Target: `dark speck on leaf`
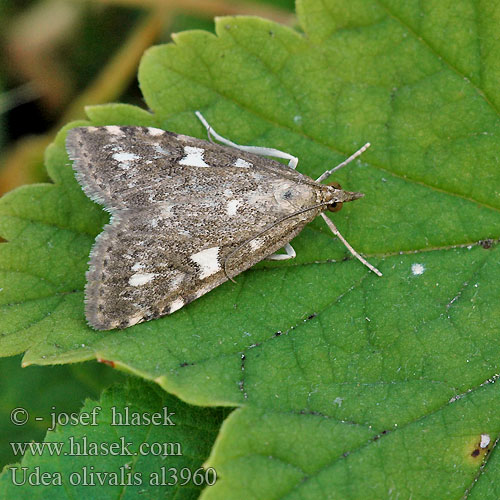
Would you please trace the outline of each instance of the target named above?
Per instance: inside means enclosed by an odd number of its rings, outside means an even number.
[[[480,450],[476,448],[476,450],[475,448],[471,454],[471,456],[476,457],[480,454]]]
[[[492,248],[493,244],[494,243],[492,239],[484,239],[486,240],[481,240],[479,241],[479,245],[485,249],[489,249]]]

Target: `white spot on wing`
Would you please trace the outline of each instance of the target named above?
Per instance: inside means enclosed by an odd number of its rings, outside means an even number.
[[[425,266],[422,264],[418,263],[414,263],[411,267],[412,274],[416,276],[418,275],[422,275],[425,271]]]
[[[131,270],[135,272],[140,270],[140,269],[144,268],[144,264],[137,262],[132,266]]]
[[[153,136],[158,136],[164,134],[164,130],[156,128],[150,127],[148,127],[148,133]]]
[[[133,153],[125,152],[117,152],[112,155],[113,159],[117,161],[119,163],[119,167],[127,171],[130,167],[130,162],[131,162],[140,158],[139,156]]]
[[[139,156],[133,153],[119,152],[121,153],[114,153],[113,156],[114,159],[119,162],[129,162],[134,160],[139,159]]]
[[[253,166],[253,164],[244,160],[240,158],[239,158],[235,161],[234,166],[242,168],[248,168]]]
[[[264,243],[264,240],[260,238],[256,238],[250,241],[250,246],[252,250],[256,250],[260,248]]]
[[[179,273],[175,275],[172,279],[169,284],[169,287],[170,291],[174,291],[180,284],[183,280],[185,276],[185,273],[179,272]]]
[[[170,308],[169,313],[172,313],[183,307],[184,303],[184,301],[180,298],[179,298],[175,300],[170,304]]]
[[[175,205],[176,204],[163,203],[161,206],[161,215],[166,218],[171,217],[173,214],[172,210]]]
[[[105,127],[107,131],[107,132],[113,135],[122,135],[125,133],[117,126],[107,126]]]
[[[232,216],[236,215],[238,206],[241,204],[240,200],[234,199],[227,202],[227,214],[228,216]]]
[[[221,268],[219,263],[218,258],[219,247],[213,247],[204,250],[192,255],[190,258],[191,260],[200,266],[200,274],[199,278],[203,279],[212,275],[219,271]]]
[[[161,146],[157,144],[154,144],[154,148],[157,153],[162,156],[165,156],[169,155],[169,151],[165,149]]]
[[[201,167],[210,167],[205,162],[203,158],[204,153],[205,149],[194,147],[189,146],[185,146],[184,149],[186,156],[179,161],[179,164],[188,166]]]
[[[150,282],[156,275],[155,273],[134,273],[129,279],[129,284],[132,286],[141,286],[146,284]]]

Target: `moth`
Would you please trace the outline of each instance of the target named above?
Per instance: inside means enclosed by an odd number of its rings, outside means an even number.
[[[68,131],[66,145],[77,179],[87,196],[111,212],[111,221],[98,236],[91,251],[85,291],[85,313],[88,323],[97,330],[124,328],[174,312],[265,258],[279,260],[293,258],[296,254],[289,243],[316,215],[321,215],[332,230],[355,256],[376,273],[381,273],[353,250],[323,211],[337,211],[342,204],[363,197],[361,193],[345,191],[339,186],[321,184],[330,174],[359,156],[370,144],[365,146],[335,168],[328,170],[316,180],[296,171],[298,158],[276,149],[237,145],[216,133],[200,113],[195,112],[209,133],[210,142],[154,128],[127,126],[80,127]],[[288,160],[288,165],[269,158],[270,156]],[[286,253],[274,253],[284,247]],[[213,138],[223,144],[214,143]]]

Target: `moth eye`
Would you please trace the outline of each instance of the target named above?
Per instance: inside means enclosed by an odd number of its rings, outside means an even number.
[[[344,202],[333,202],[327,206],[327,209],[332,212],[337,212],[342,209],[343,203]]]
[[[342,209],[343,203],[341,202],[333,202],[327,206],[327,209],[332,212],[337,212]],[[336,189],[342,189],[340,184],[337,182],[332,182],[327,185],[333,187]]]

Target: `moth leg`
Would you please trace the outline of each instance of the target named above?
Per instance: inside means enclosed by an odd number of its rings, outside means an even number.
[[[212,136],[211,129],[209,128],[207,128],[207,133],[208,139],[210,143],[214,144],[214,139],[213,141]]]
[[[273,254],[267,257],[266,260],[288,260],[296,257],[296,253],[292,246],[288,243],[283,247],[286,253],[284,254]]]
[[[291,169],[296,169],[298,162],[298,158],[285,152],[273,148],[269,148],[254,146],[239,145],[220,135],[213,129],[199,111],[194,112],[197,117],[206,128],[209,138],[213,137],[222,143],[231,147],[247,152],[262,156],[269,156],[289,160],[288,165]]]

